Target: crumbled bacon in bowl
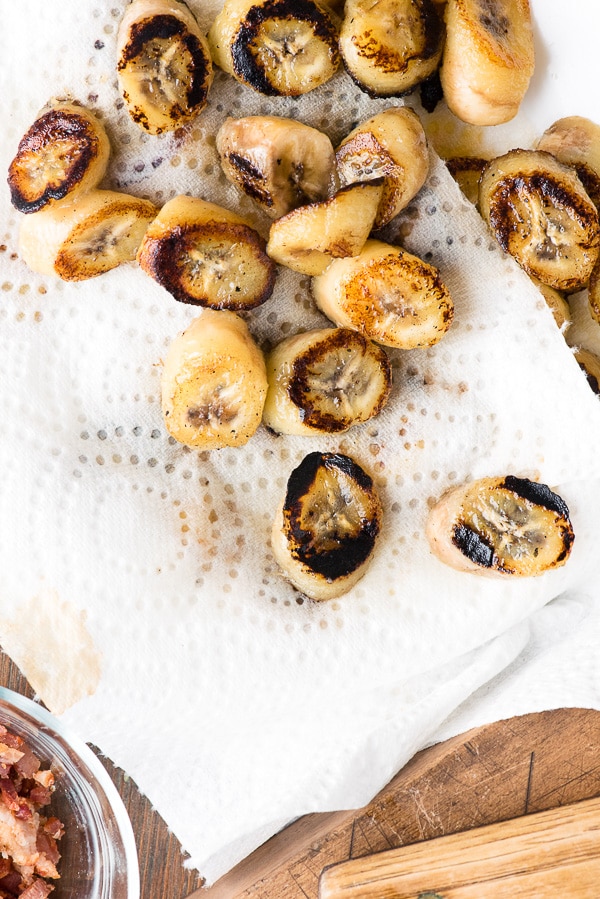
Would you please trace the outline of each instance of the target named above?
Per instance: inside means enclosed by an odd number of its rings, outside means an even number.
[[[97,754],[62,722],[41,705],[20,694],[0,686],[0,899],[101,899],[140,899],[139,870],[135,840],[127,812],[115,786]]]
[[[10,732],[4,725],[0,725],[0,899],[45,899],[54,888],[51,882],[60,876],[56,866],[60,858],[58,842],[65,832],[62,823],[47,812],[54,788],[54,775],[50,769],[42,770],[40,760],[21,736]]]

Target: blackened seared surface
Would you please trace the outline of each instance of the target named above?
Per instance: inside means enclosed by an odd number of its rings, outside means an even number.
[[[584,163],[576,163],[575,169],[579,178],[583,185],[586,192],[596,207],[600,207],[600,177],[598,173],[588,165]]]
[[[590,387],[595,394],[600,395],[600,385],[595,375],[590,372],[582,362],[578,362],[579,366],[582,371],[585,375],[588,383]]]
[[[446,160],[446,166],[452,176],[456,179],[461,173],[475,171],[477,170],[482,171],[488,163],[488,160],[480,157],[470,157],[466,156],[453,158]]]
[[[490,204],[490,223],[499,243],[505,252],[508,252],[511,237],[520,224],[518,215],[515,214],[514,197],[538,196],[541,205],[569,210],[570,217],[579,222],[584,230],[595,223],[596,227],[590,233],[596,234],[598,216],[592,203],[573,191],[567,191],[555,178],[542,171],[524,175],[508,176],[499,180],[494,189]]]
[[[22,213],[33,213],[39,211],[51,200],[60,200],[76,185],[82,180],[90,164],[99,155],[99,141],[89,121],[76,113],[54,108],[38,118],[19,143],[17,154],[10,166],[8,181],[13,205]],[[42,161],[46,151],[52,153],[52,146],[59,141],[67,141],[73,144],[72,160],[64,166],[61,179],[55,183],[49,183],[43,193],[36,197],[25,195],[20,184],[23,175],[19,161],[20,157],[39,154]]]
[[[421,58],[426,59],[433,57],[439,52],[441,43],[444,35],[444,25],[441,17],[434,3],[430,0],[421,0],[419,7],[419,11],[422,24],[423,34],[423,46]]]
[[[565,502],[546,485],[526,479],[519,478],[512,476],[507,476],[501,486],[513,492],[520,497],[534,504],[539,505],[567,519],[569,518],[569,510]]]
[[[457,548],[471,561],[483,567],[492,568],[497,561],[493,548],[482,538],[480,534],[463,524],[455,526],[452,541]]]
[[[248,159],[244,156],[234,152],[227,154],[226,159],[229,164],[238,173],[237,182],[247,195],[270,208],[273,204],[273,200],[271,195],[265,184],[265,174],[259,169]]]
[[[324,551],[315,546],[315,533],[301,528],[301,522],[307,513],[306,504],[310,502],[310,495],[321,467],[325,467],[334,474],[338,472],[351,478],[361,490],[370,495],[373,489],[372,479],[360,466],[347,456],[340,454],[314,452],[307,455],[297,468],[290,474],[284,508],[284,515],[291,542],[294,546],[293,553],[296,558],[310,569],[332,581],[351,573],[367,560],[372,551],[381,526],[380,518],[377,512],[370,518],[362,520],[358,532],[351,535],[340,535],[336,548]]]
[[[419,90],[420,100],[423,107],[427,112],[432,113],[435,109],[437,105],[443,98],[443,91],[439,73],[439,69],[433,74],[420,83]]]
[[[129,39],[121,54],[117,69],[122,70],[144,53],[149,43],[154,40],[176,40],[190,55],[191,61],[187,91],[187,106],[192,109],[206,101],[207,81],[212,64],[197,36],[189,32],[185,23],[177,17],[169,14],[161,14],[140,22],[132,23]]]
[[[251,7],[237,32],[231,47],[233,68],[236,76],[262,94],[276,96],[280,94],[273,86],[258,63],[252,51],[256,46],[260,46],[262,28],[269,19],[290,20],[300,20],[311,24],[314,35],[327,43],[330,48],[330,56],[334,67],[338,62],[337,41],[338,37],[336,28],[330,18],[310,0],[269,0],[265,3]]]

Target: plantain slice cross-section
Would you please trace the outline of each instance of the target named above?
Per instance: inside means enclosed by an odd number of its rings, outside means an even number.
[[[334,18],[326,6],[312,0],[226,0],[223,8],[213,23],[208,36],[210,48],[214,62],[237,80],[260,93],[271,96],[296,96],[307,93],[329,80],[339,66],[338,33]]]
[[[335,161],[333,147],[328,136],[316,129],[292,119],[274,116],[250,116],[238,119],[226,118],[217,135],[216,145],[223,170],[227,178],[253,200],[272,218],[277,218],[304,204],[325,199],[332,183]]]
[[[479,209],[502,248],[513,257],[527,273],[553,288],[570,293],[583,288],[588,281],[600,250],[600,227],[596,208],[573,169],[557,161],[551,154],[541,151],[516,149],[491,161],[484,170],[479,183]]]
[[[233,311],[249,310],[265,302],[274,290],[275,266],[265,252],[266,242],[244,219],[227,209],[199,198],[181,195],[167,202],[148,229],[139,248],[137,259],[141,268],[180,302]]]
[[[299,207],[273,222],[270,229],[267,250],[269,256],[277,262],[299,272],[310,275],[321,275],[333,260],[358,255],[362,250],[373,227],[384,186],[384,178],[354,183],[342,188],[331,197],[325,200]]]
[[[62,201],[22,220],[19,235],[19,247],[23,260],[33,271],[56,276],[66,281],[79,281],[95,277],[134,259],[145,232],[158,210],[150,201],[115,191],[93,189],[70,201]]]
[[[66,101],[56,101],[43,110],[21,140],[16,154],[9,167],[8,180],[13,206],[22,213],[35,213],[67,198],[71,200],[98,185],[105,175],[110,153],[110,145],[103,124],[94,113],[78,104]]]
[[[561,162],[574,167],[586,191],[596,206],[600,208],[600,126],[587,118],[579,116],[568,116],[555,121],[544,133],[538,142],[537,149],[549,152]]]
[[[340,47],[345,67],[350,76],[360,88],[373,97],[399,96],[408,92],[436,71],[441,58],[444,32],[443,23],[433,0],[347,0],[340,32]]]
[[[315,600],[328,600],[346,593],[365,573],[372,558],[382,523],[382,508],[371,478],[352,458],[341,454],[314,452],[307,455],[289,477],[286,494],[275,516],[271,539],[273,554],[285,577],[301,592]]]
[[[411,349],[430,346],[442,339],[453,321],[454,307],[452,299],[436,268],[402,249],[370,238],[357,256],[334,260],[323,273],[312,280],[312,292],[320,310],[339,327],[355,329],[371,339],[386,346],[401,349]]]
[[[352,329],[328,328],[308,331],[285,339],[275,347],[267,357],[267,372],[269,387],[262,419],[269,428],[278,433],[314,436],[319,434],[340,433],[377,415],[387,403],[391,389],[391,365],[385,351]]]
[[[566,503],[547,486],[524,478],[508,476],[503,478],[484,478],[450,490],[430,511],[426,531],[431,549],[440,560],[458,570],[493,576],[535,576],[564,565],[569,557],[575,538]]]
[[[206,104],[208,94],[213,78],[213,67],[207,41],[188,7],[177,0],[134,0],[126,9],[120,25],[117,40],[118,59],[117,68],[118,80],[130,115],[141,128],[155,135],[184,125],[200,113]]]

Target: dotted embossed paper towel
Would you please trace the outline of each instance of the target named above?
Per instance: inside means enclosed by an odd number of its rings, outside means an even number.
[[[201,454],[168,439],[160,412],[160,368],[167,345],[199,311],[178,304],[133,264],[79,284],[64,284],[29,272],[17,255],[18,215],[10,207],[5,187],[0,206],[0,408],[2,431],[0,639],[48,705],[128,772],[156,806],[206,879],[213,880],[287,820],[304,812],[363,804],[431,735],[453,709],[518,655],[527,639],[527,616],[586,577],[596,514],[587,484],[599,474],[600,408],[536,289],[495,244],[434,153],[428,184],[394,228],[405,246],[437,265],[455,300],[455,321],[441,344],[426,350],[393,354],[395,388],[382,415],[340,438],[278,438],[261,429],[245,448]],[[4,129],[0,165],[4,172],[20,138],[50,95],[71,95],[102,113],[114,148],[105,184],[161,203],[178,193],[192,193],[243,211],[264,233],[268,223],[221,176],[213,140],[225,116],[265,112],[292,115],[327,131],[335,143],[357,121],[390,104],[368,100],[342,72],[317,92],[292,103],[264,99],[217,72],[208,108],[188,129],[158,138],[140,133],[124,111],[115,80],[115,34],[124,5],[22,2],[5,16],[0,77]],[[384,527],[374,562],[365,578],[346,597],[321,605],[301,599],[277,572],[268,546],[272,517],[291,469],[312,449],[347,451],[373,475],[385,507]],[[456,573],[432,558],[423,535],[428,508],[448,487],[476,476],[537,473],[550,485],[565,483],[577,538],[568,566],[536,580],[511,584]],[[312,304],[309,279],[281,270],[273,297],[247,320],[264,348],[296,330],[326,324]],[[189,3],[207,28],[219,4]]]

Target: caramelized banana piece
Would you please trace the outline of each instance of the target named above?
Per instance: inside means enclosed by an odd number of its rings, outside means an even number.
[[[354,129],[341,143],[336,151],[337,172],[342,185],[384,177],[384,186],[374,225],[375,230],[381,228],[405,208],[422,187],[429,171],[429,156],[426,136],[418,116],[409,107],[393,107],[377,114]]]
[[[64,101],[56,101],[41,113],[19,143],[16,155],[9,166],[8,181],[13,206],[22,213],[35,213],[65,198],[72,199],[97,186],[105,175],[110,153],[110,145],[103,124],[92,112],[77,104]]]
[[[489,160],[478,157],[454,157],[446,160],[446,165],[450,173],[457,182],[462,191],[465,196],[473,205],[478,206],[479,198],[479,181],[483,171]]]
[[[56,276],[67,281],[77,281],[92,278],[134,259],[145,232],[158,210],[151,202],[115,191],[92,190],[68,202],[54,205],[22,220],[19,237],[19,247],[23,260],[33,271]]]
[[[250,116],[238,119],[227,118],[218,133],[216,144],[225,176],[250,197],[272,218],[279,218],[298,206],[327,198],[335,166],[334,152],[330,139],[318,130],[291,119],[273,116]]]
[[[559,291],[541,282],[533,276],[531,279],[538,288],[551,311],[557,326],[564,334],[568,328],[572,319],[570,306],[564,295]]]
[[[575,358],[586,377],[589,385],[595,394],[600,395],[600,357],[588,350],[584,349],[580,349],[575,352]]]
[[[320,310],[339,327],[355,329],[371,339],[386,346],[407,349],[430,346],[438,342],[450,327],[454,311],[452,299],[437,270],[432,266],[402,249],[376,240],[368,240],[360,254],[352,258],[335,260],[321,276],[313,278],[312,289],[315,300]]]
[[[244,321],[234,313],[226,311],[203,310],[201,316],[194,320],[184,333],[175,338],[170,345],[165,359],[161,383],[163,416],[167,430],[175,439],[184,445],[204,450],[241,446],[247,443],[259,426],[267,390],[267,382],[264,359],[259,348],[255,343]]]
[[[383,191],[383,178],[372,181],[357,183],[344,188],[327,200],[297,208],[273,223],[266,250],[273,260],[296,271],[310,275],[322,274],[333,259],[360,254],[373,226]]]
[[[432,0],[347,0],[340,32],[340,47],[344,64],[349,75],[359,87],[373,97],[398,96],[407,93],[437,70],[441,58],[444,32],[443,22]]]
[[[600,126],[587,118],[578,116],[569,116],[556,121],[544,132],[536,148],[550,153],[561,162],[574,167],[586,191],[596,206],[600,207]]]
[[[266,244],[260,235],[240,217],[226,209],[198,198],[179,196],[166,203],[148,229],[140,246],[137,257],[140,267],[180,302],[233,311],[249,310],[265,302],[274,290],[275,266],[265,251]]]
[[[377,415],[386,404],[391,390],[391,365],[384,351],[354,330],[326,328],[307,332],[289,337],[277,345],[266,359],[269,388],[263,414],[263,422],[277,433],[313,436],[320,434],[340,433]]]
[[[574,540],[574,535],[567,506],[562,499],[545,485],[513,476],[502,478],[484,478],[451,490],[430,511],[425,531],[432,551],[441,561],[458,570],[493,576],[535,576],[564,565],[569,557]]]
[[[338,33],[331,12],[326,6],[312,0],[225,0],[222,10],[216,18],[210,30],[208,38],[214,62],[238,81],[265,95],[274,96],[296,96],[307,93],[329,80],[339,66]]]
[[[517,113],[533,73],[535,61],[531,13],[528,0],[448,0],[445,13],[446,37],[440,76],[445,99],[450,110],[460,119],[473,125],[494,125],[510,121]]]
[[[284,500],[276,514],[271,538],[273,554],[285,577],[300,591],[312,599],[320,601],[332,599],[346,593],[365,573],[374,553],[375,544],[382,525],[382,509],[371,478],[355,461],[345,455],[315,452],[309,454],[290,475]]]
[[[553,288],[569,293],[581,289],[589,279],[600,249],[600,229],[597,211],[574,171],[546,152],[516,149],[491,161],[485,168],[480,181],[479,194],[480,211],[504,251],[511,255],[527,273]]]
[[[118,64],[117,69],[119,84],[130,115],[141,128],[155,135],[178,128],[197,116],[205,106],[213,78],[212,62],[207,42],[188,6],[177,0],[134,0],[126,9],[119,28],[117,39]]]

